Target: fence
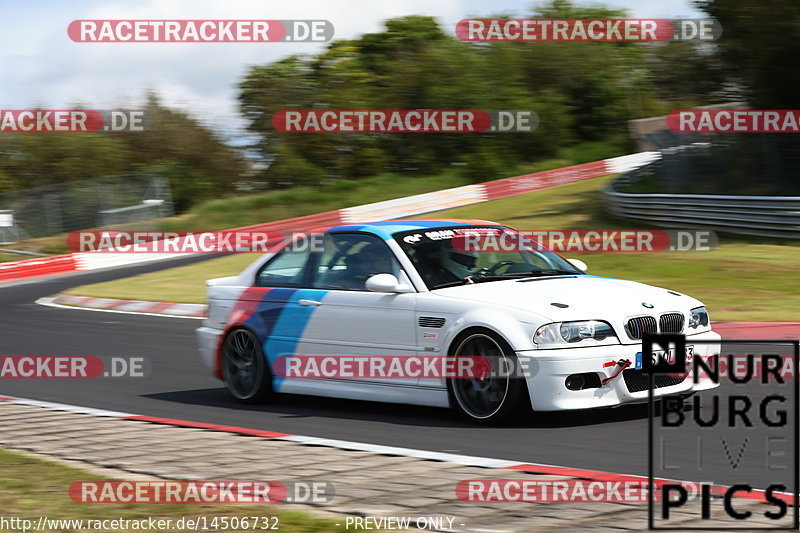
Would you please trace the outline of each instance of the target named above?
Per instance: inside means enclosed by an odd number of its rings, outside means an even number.
[[[657,160],[620,176],[604,192],[606,211],[615,216],[643,222],[651,225],[677,228],[702,227],[730,233],[795,239],[800,238],[800,197],[797,193],[798,149],[797,140],[754,135],[748,138],[748,149],[742,147],[744,137],[719,139],[685,146],[664,146]],[[722,190],[729,194],[712,194]]]
[[[694,227],[702,227],[726,232],[769,237],[800,238],[800,197],[736,196],[710,195],[628,194],[607,190],[604,192],[608,212],[615,216],[642,221],[650,225],[685,228]]]
[[[168,182],[164,177],[125,175],[94,180],[82,180],[0,194],[0,209],[12,212],[15,224],[27,237],[44,237],[82,229],[126,223],[139,222],[173,215],[172,199]]]

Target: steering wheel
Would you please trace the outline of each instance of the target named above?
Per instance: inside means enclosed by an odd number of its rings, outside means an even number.
[[[503,260],[488,268],[484,269],[487,273],[493,275],[497,274],[497,270],[505,266],[510,266],[516,263],[513,261],[507,260]]]

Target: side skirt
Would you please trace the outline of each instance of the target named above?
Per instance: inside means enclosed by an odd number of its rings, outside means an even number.
[[[425,387],[421,387],[411,383],[407,385],[392,383],[383,383],[379,384],[349,380],[321,379],[285,379],[275,391],[283,393],[310,395],[349,399],[385,402],[437,407],[449,407],[447,389]]]

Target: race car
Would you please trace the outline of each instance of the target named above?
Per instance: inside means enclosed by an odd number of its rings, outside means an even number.
[[[506,226],[481,220],[395,220],[330,227],[315,234],[314,246],[287,241],[282,248],[260,257],[239,275],[207,281],[208,317],[197,331],[201,356],[217,377],[224,380],[231,395],[242,402],[261,402],[278,392],[452,408],[471,421],[488,425],[505,421],[526,409],[549,411],[610,407],[648,401],[650,382],[642,367],[642,338],[645,333],[673,333],[686,335],[686,361],[711,355],[720,336],[713,331],[703,302],[678,292],[634,282],[588,275],[583,261],[566,258]],[[482,359],[490,362],[479,371],[380,375],[339,372],[325,374],[287,373],[287,368],[316,369],[313,358],[352,362],[358,358],[379,357],[396,361]],[[654,381],[654,396],[690,394],[716,386],[710,381],[686,375],[663,375]],[[466,245],[474,235],[500,237],[514,246],[474,249]],[[510,368],[525,370],[521,372],[497,371]]]

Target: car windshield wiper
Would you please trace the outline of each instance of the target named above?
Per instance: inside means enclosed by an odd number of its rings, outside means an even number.
[[[433,290],[437,289],[463,285],[468,284],[474,284],[488,281],[492,281],[504,279],[510,279],[517,276],[491,275],[486,275],[480,276],[476,274],[451,282],[436,285],[432,287]],[[530,277],[530,274],[525,274],[521,277]]]
[[[454,281],[435,285],[430,288],[433,290],[450,287],[463,285],[471,282],[466,279],[461,279]]]
[[[541,270],[535,270],[530,272],[536,275],[579,275],[583,273],[577,271],[573,271],[561,269],[543,269]]]
[[[471,279],[476,283],[487,281],[493,281],[506,279],[523,278],[534,277],[532,276],[538,275],[538,271],[532,271],[528,272],[520,272],[497,274],[476,275]]]
[[[432,290],[468,284],[475,284],[490,281],[494,281],[521,278],[527,278],[539,276],[554,275],[575,275],[580,273],[571,271],[554,269],[549,270],[534,270],[527,272],[520,272],[497,274],[488,274],[482,275],[476,274],[462,279],[433,286]]]

